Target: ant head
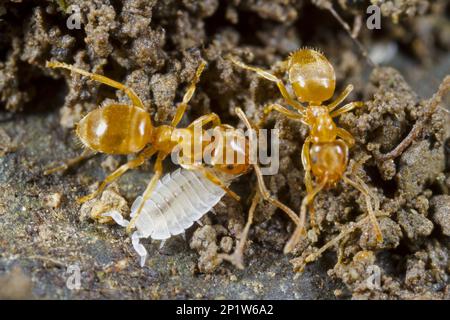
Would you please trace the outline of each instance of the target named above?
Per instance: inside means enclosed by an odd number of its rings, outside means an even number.
[[[323,54],[313,49],[300,49],[292,54],[288,60],[288,64],[289,80],[297,97],[300,102],[309,102],[320,103],[329,99],[333,96],[335,89],[336,76],[335,75],[334,68]]]

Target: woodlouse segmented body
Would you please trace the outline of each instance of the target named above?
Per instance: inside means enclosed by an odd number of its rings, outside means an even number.
[[[158,183],[151,198],[145,201],[143,205],[142,210],[135,222],[136,231],[132,235],[133,246],[141,258],[141,267],[145,263],[147,252],[145,248],[138,242],[140,238],[151,238],[155,240],[165,240],[173,236],[181,234],[214,207],[222,198],[226,192],[220,187],[209,180],[200,172],[181,168],[173,172],[165,175]],[[119,224],[125,227],[128,225],[128,221],[124,220],[119,212],[110,212],[105,215],[110,216]],[[134,202],[131,209],[131,218],[135,216],[143,200],[140,195]],[[228,185],[236,175],[226,175],[229,177],[221,177]]]

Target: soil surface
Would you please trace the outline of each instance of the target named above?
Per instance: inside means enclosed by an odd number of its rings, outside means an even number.
[[[334,10],[346,21],[363,46],[358,46],[329,10],[327,0],[220,0],[29,1],[13,0],[0,3],[0,298],[61,299],[219,299],[223,298],[312,299],[450,299],[450,160],[448,98],[425,120],[431,99],[445,75],[450,74],[450,4],[446,1],[333,1]],[[245,269],[241,271],[219,258],[219,254],[232,252],[245,224],[255,178],[252,172],[239,178],[232,188],[243,197],[240,203],[226,195],[218,206],[182,237],[171,238],[161,249],[158,242],[144,241],[150,257],[142,269],[124,229],[98,216],[114,207],[126,216],[135,197],[142,193],[152,173],[152,162],[129,172],[97,198],[81,206],[74,200],[94,190],[100,180],[132,157],[98,155],[62,174],[42,175],[45,169],[61,160],[79,155],[82,150],[74,135],[74,127],[85,113],[111,101],[129,102],[125,94],[66,71],[45,68],[46,60],[62,61],[111,78],[132,87],[144,103],[155,124],[169,123],[201,59],[208,63],[181,126],[206,113],[217,112],[224,123],[242,127],[233,111],[239,105],[253,122],[260,119],[264,104],[283,101],[274,84],[236,67],[224,57],[230,54],[247,63],[268,69],[288,82],[279,65],[293,51],[304,46],[317,48],[325,54],[336,69],[338,94],[350,83],[356,88],[346,101],[363,101],[365,106],[340,117],[338,124],[352,133],[357,141],[351,151],[349,168],[360,165],[355,173],[381,201],[379,221],[385,241],[378,243],[370,223],[361,224],[318,259],[304,267],[306,257],[366,216],[367,210],[362,193],[342,182],[332,189],[319,193],[314,203],[319,232],[302,240],[291,255],[283,255],[283,247],[293,230],[293,224],[273,206],[260,202],[245,251]],[[302,144],[308,134],[307,126],[273,113],[264,126],[280,129],[280,173],[264,178],[272,194],[297,212],[306,193],[303,181],[304,172],[300,157]],[[425,121],[424,128],[413,142],[394,160],[384,161],[380,155],[393,150],[419,121]],[[380,5],[380,29],[368,30],[366,9],[371,4]],[[175,167],[167,160],[167,173]],[[374,65],[364,57],[365,49]],[[77,269],[81,280],[77,288]],[[80,28],[74,22],[80,16]]]

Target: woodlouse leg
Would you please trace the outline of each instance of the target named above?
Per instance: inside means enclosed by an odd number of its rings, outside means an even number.
[[[85,149],[82,153],[82,154],[74,158],[64,160],[62,165],[61,165],[47,169],[42,173],[45,175],[49,175],[54,173],[58,171],[65,171],[81,162],[90,158],[96,154],[97,153],[89,149]]]
[[[373,226],[375,233],[378,244],[379,243],[383,242],[383,236],[378,222],[375,214],[379,209],[379,200],[377,196],[371,192],[365,183],[359,178],[355,176],[355,182],[344,175],[343,178],[344,182],[348,183],[361,192],[364,196],[368,212],[368,216]],[[371,199],[375,200],[375,213],[372,207]]]
[[[334,111],[330,113],[330,116],[333,118],[338,116],[342,114],[350,111],[356,108],[361,107],[365,104],[364,103],[360,101],[356,102],[352,102],[346,105],[341,108]]]
[[[234,254],[220,254],[219,257],[230,262],[231,263],[241,270],[244,269],[244,265],[243,260],[245,245],[247,241],[248,235],[251,225],[253,222],[254,213],[260,199],[260,195],[257,191],[252,200],[251,206],[249,210],[246,224],[242,232],[239,240],[233,253]]]
[[[73,66],[68,64],[56,61],[46,61],[46,67],[53,68],[63,68],[90,78],[96,81],[120,90],[124,91],[126,95],[127,95],[134,105],[140,108],[145,109],[143,103],[133,90],[133,89],[107,77],[97,74],[91,73],[82,69]]]
[[[330,112],[334,110],[337,107],[344,101],[354,88],[353,85],[349,84],[339,96],[331,103],[327,105],[328,111]]]
[[[200,78],[200,76],[203,71],[206,64],[203,60],[197,69],[195,74],[184,96],[182,101],[178,106],[176,112],[172,121],[172,126],[176,127],[181,120],[185,112],[189,102],[191,99],[194,93],[196,88],[196,84],[197,84]]]
[[[130,233],[142,211],[143,207],[146,202],[151,196],[158,182],[161,177],[163,172],[163,168],[162,164],[163,160],[167,157],[168,153],[159,152],[156,160],[154,166],[154,173],[143,194],[142,198],[143,198],[140,204],[126,229],[128,233]]]
[[[288,215],[293,221],[297,226],[300,226],[300,220],[296,213],[290,208],[271,196],[265,184],[261,170],[258,164],[252,164],[254,168],[258,183],[258,187],[260,194],[264,200],[270,203],[280,209]],[[243,121],[249,131],[252,129],[252,125],[245,115],[245,114],[241,108],[235,108],[235,111],[239,118]]]
[[[156,151],[151,145],[145,149],[134,159],[121,166],[116,170],[105,178],[97,189],[97,190],[90,194],[80,198],[76,201],[79,203],[83,203],[94,198],[104,190],[107,185],[117,179],[130,169],[136,168],[144,163],[144,161],[154,155]]]
[[[299,110],[305,110],[306,108],[299,102],[293,99],[287,90],[284,84],[281,80],[271,73],[260,68],[247,65],[231,56],[229,56],[230,61],[236,65],[242,68],[255,72],[260,76],[268,80],[276,83],[278,87],[280,92],[287,103],[295,108]]]
[[[270,104],[264,108],[263,115],[263,116],[259,122],[258,125],[265,123],[266,120],[268,116],[271,112],[276,111],[282,114],[288,118],[293,120],[302,121],[304,114],[301,112],[294,112],[278,104]]]
[[[313,201],[315,196],[324,188],[327,182],[327,179],[324,179],[321,183],[314,188],[303,198],[300,209],[300,226],[298,226],[289,240],[286,244],[284,248],[284,253],[288,253],[292,251],[302,236],[305,235],[305,230],[304,225],[305,227],[307,208],[312,201]]]

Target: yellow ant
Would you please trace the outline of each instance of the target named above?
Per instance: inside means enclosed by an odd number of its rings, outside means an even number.
[[[163,172],[162,161],[177,147],[183,150],[190,150],[196,144],[202,146],[201,151],[209,144],[203,141],[203,135],[196,136],[193,128],[202,128],[209,124],[225,136],[235,137],[236,133],[231,126],[222,124],[217,114],[211,113],[200,117],[194,121],[186,128],[176,128],[186,111],[188,104],[194,93],[196,85],[205,66],[205,62],[201,62],[181,102],[178,106],[170,125],[153,126],[150,115],[146,110],[142,102],[132,89],[120,83],[101,75],[91,73],[64,63],[53,61],[45,65],[50,68],[63,68],[90,78],[94,80],[125,92],[133,104],[110,104],[89,112],[77,125],[76,134],[82,143],[87,149],[81,156],[67,160],[63,165],[44,171],[46,175],[57,171],[64,170],[97,152],[115,155],[125,155],[137,153],[137,157],[123,165],[105,178],[96,191],[86,196],[79,198],[77,202],[82,203],[92,199],[102,192],[108,184],[117,179],[130,169],[137,168],[153,155],[157,154],[154,166],[154,173],[144,192],[140,206],[127,227],[128,233],[132,230],[146,201],[150,198]],[[250,167],[248,157],[248,141],[244,139],[244,145],[233,143],[234,139],[224,139],[228,142],[222,145],[220,150],[214,150],[214,154],[225,154],[225,149],[229,148],[236,153],[244,153],[245,162],[241,164],[235,163],[231,164],[213,163],[214,171],[205,169],[202,164],[180,164],[190,170],[199,170],[209,180],[220,187],[238,201],[240,199],[215,172],[236,176],[246,173]],[[270,196],[264,183],[260,169],[257,164],[253,164],[257,175],[260,194],[265,199],[282,210],[299,226],[300,221],[297,215],[289,208],[277,200]],[[193,140],[174,140],[173,137],[187,137]],[[188,158],[195,155],[189,153]]]
[[[276,83],[285,102],[294,108],[294,112],[278,104],[272,104],[264,108],[263,122],[270,112],[277,111],[290,119],[301,122],[309,127],[309,135],[303,143],[301,158],[305,173],[304,181],[306,186],[307,195],[302,200],[300,211],[300,218],[301,222],[284,248],[285,253],[291,252],[300,239],[305,233],[305,227],[307,208],[309,208],[311,227],[316,228],[313,202],[314,198],[321,190],[335,187],[341,179],[356,188],[364,195],[369,217],[374,229],[377,241],[382,243],[383,237],[371,203],[372,198],[376,204],[379,202],[376,196],[372,193],[364,182],[357,176],[354,182],[344,174],[348,163],[348,152],[355,142],[353,136],[346,130],[337,126],[333,119],[358,107],[363,107],[363,102],[351,102],[338,109],[338,107],[354,88],[350,83],[341,94],[331,103],[322,104],[332,97],[335,91],[336,78],[334,68],[323,54],[313,49],[301,49],[291,54],[287,60],[282,64],[283,71],[287,71],[290,83],[294,92],[296,99],[291,96],[281,79],[269,72],[259,68],[247,65],[230,56],[230,60],[239,67],[256,72],[259,76]],[[307,107],[302,103],[308,103]],[[313,183],[312,175],[315,179]]]

